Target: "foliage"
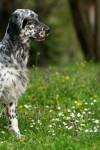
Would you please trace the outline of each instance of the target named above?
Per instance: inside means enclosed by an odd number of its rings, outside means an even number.
[[[30,70],[30,82],[27,90],[25,94],[20,100],[18,108],[19,114],[19,125],[22,133],[26,136],[20,139],[16,138],[16,135],[8,131],[6,127],[7,122],[3,116],[0,118],[1,122],[0,127],[0,149],[13,150],[27,150],[25,149],[32,150],[81,150],[99,150],[100,144],[100,133],[99,135],[100,127],[100,94],[99,90],[100,82],[100,65],[88,64],[84,62],[84,63],[65,66],[53,67],[43,68],[39,68],[35,67]]]

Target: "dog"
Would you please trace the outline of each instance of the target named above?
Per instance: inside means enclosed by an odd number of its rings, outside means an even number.
[[[19,129],[18,125],[17,112],[17,103],[19,98],[25,91],[27,87],[28,82],[27,71],[27,64],[29,56],[29,51],[30,41],[39,41],[43,40],[47,37],[50,30],[50,28],[38,20],[38,15],[34,12],[32,10],[26,9],[18,9],[10,16],[9,21],[4,38],[0,44],[0,103],[2,103],[5,107],[9,121],[9,128],[12,130],[20,137],[22,136]]]

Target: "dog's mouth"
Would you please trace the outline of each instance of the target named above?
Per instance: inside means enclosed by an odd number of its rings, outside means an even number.
[[[34,36],[29,39],[37,41],[41,41],[45,40],[46,37],[48,37],[48,33],[47,35],[45,31],[42,31],[40,32]]]

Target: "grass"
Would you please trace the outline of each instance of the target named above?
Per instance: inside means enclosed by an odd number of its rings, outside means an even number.
[[[18,115],[19,121],[19,125],[21,133],[26,136],[20,139],[16,137],[16,135],[11,132],[7,129],[7,122],[3,115],[0,119],[0,150],[99,150],[100,148],[100,65],[96,65],[84,63],[79,64],[75,64],[67,65],[62,67],[58,67],[36,68],[30,69],[30,82],[28,88],[26,92],[20,100],[18,107],[19,117]]]

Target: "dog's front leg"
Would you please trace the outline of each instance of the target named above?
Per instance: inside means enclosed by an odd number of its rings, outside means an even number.
[[[20,138],[21,136],[20,131],[18,127],[18,121],[16,111],[16,103],[14,102],[10,102],[7,106],[6,104],[7,109],[7,113],[9,120],[9,128],[15,132]]]

